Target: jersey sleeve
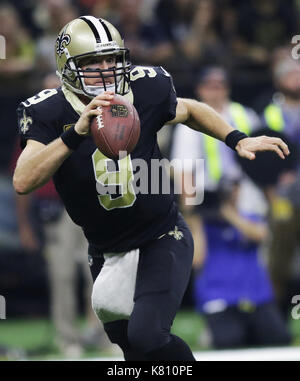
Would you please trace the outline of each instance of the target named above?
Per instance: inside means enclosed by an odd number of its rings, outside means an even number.
[[[168,87],[167,97],[164,104],[164,109],[165,111],[163,117],[163,122],[164,124],[174,119],[176,115],[177,99],[176,91],[174,87],[173,81],[171,75],[167,73],[162,67],[160,68],[168,78],[169,82]]]
[[[26,107],[22,101],[19,106],[17,110],[18,122],[18,130],[20,137],[20,144],[22,149],[25,148],[28,139],[31,139],[37,141],[46,145],[58,137],[57,131],[56,127],[52,123],[47,123],[46,114],[44,117],[36,110],[32,106]]]

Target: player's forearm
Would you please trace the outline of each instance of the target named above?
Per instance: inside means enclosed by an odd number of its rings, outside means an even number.
[[[47,183],[64,161],[64,160],[70,156],[72,152],[63,142],[60,137],[38,151],[18,162],[16,167],[13,180],[14,188],[18,194],[27,194]]]
[[[188,118],[185,124],[194,129],[200,131],[220,140],[224,142],[227,135],[235,129],[229,125],[214,109],[204,103],[189,99],[184,99],[184,101],[188,110]]]

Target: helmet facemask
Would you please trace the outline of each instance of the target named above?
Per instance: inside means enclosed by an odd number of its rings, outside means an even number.
[[[118,94],[123,95],[127,94],[130,90],[129,81],[129,74],[131,65],[129,57],[129,50],[126,48],[119,48],[109,48],[103,49],[100,51],[95,51],[75,56],[69,57],[66,62],[62,75],[62,79],[72,91],[93,98],[105,91],[113,91]],[[116,65],[108,68],[109,69],[82,69],[82,66],[87,65],[98,57],[106,55],[113,55],[116,59]],[[103,85],[92,86],[85,84],[85,78],[100,78]],[[64,53],[68,56],[68,51]]]

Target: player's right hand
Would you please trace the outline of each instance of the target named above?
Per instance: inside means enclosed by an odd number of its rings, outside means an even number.
[[[111,91],[107,91],[100,94],[93,99],[91,101],[85,108],[82,113],[79,119],[75,125],[75,131],[80,135],[88,135],[90,131],[90,123],[92,118],[101,114],[102,110],[97,108],[100,106],[102,107],[109,106],[110,102],[113,98],[114,94],[115,93]]]
[[[252,160],[255,159],[257,152],[266,151],[274,151],[281,159],[285,159],[286,156],[290,154],[287,144],[281,139],[276,137],[262,136],[258,136],[256,137],[248,137],[240,140],[237,144],[235,148],[239,156]]]

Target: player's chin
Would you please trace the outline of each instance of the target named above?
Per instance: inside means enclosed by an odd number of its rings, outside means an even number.
[[[100,94],[101,93],[105,93],[109,92],[110,93],[114,91],[111,90],[114,85],[114,83],[105,83],[105,87],[103,84],[104,83],[99,83],[95,85],[93,85],[99,87],[101,90]]]

